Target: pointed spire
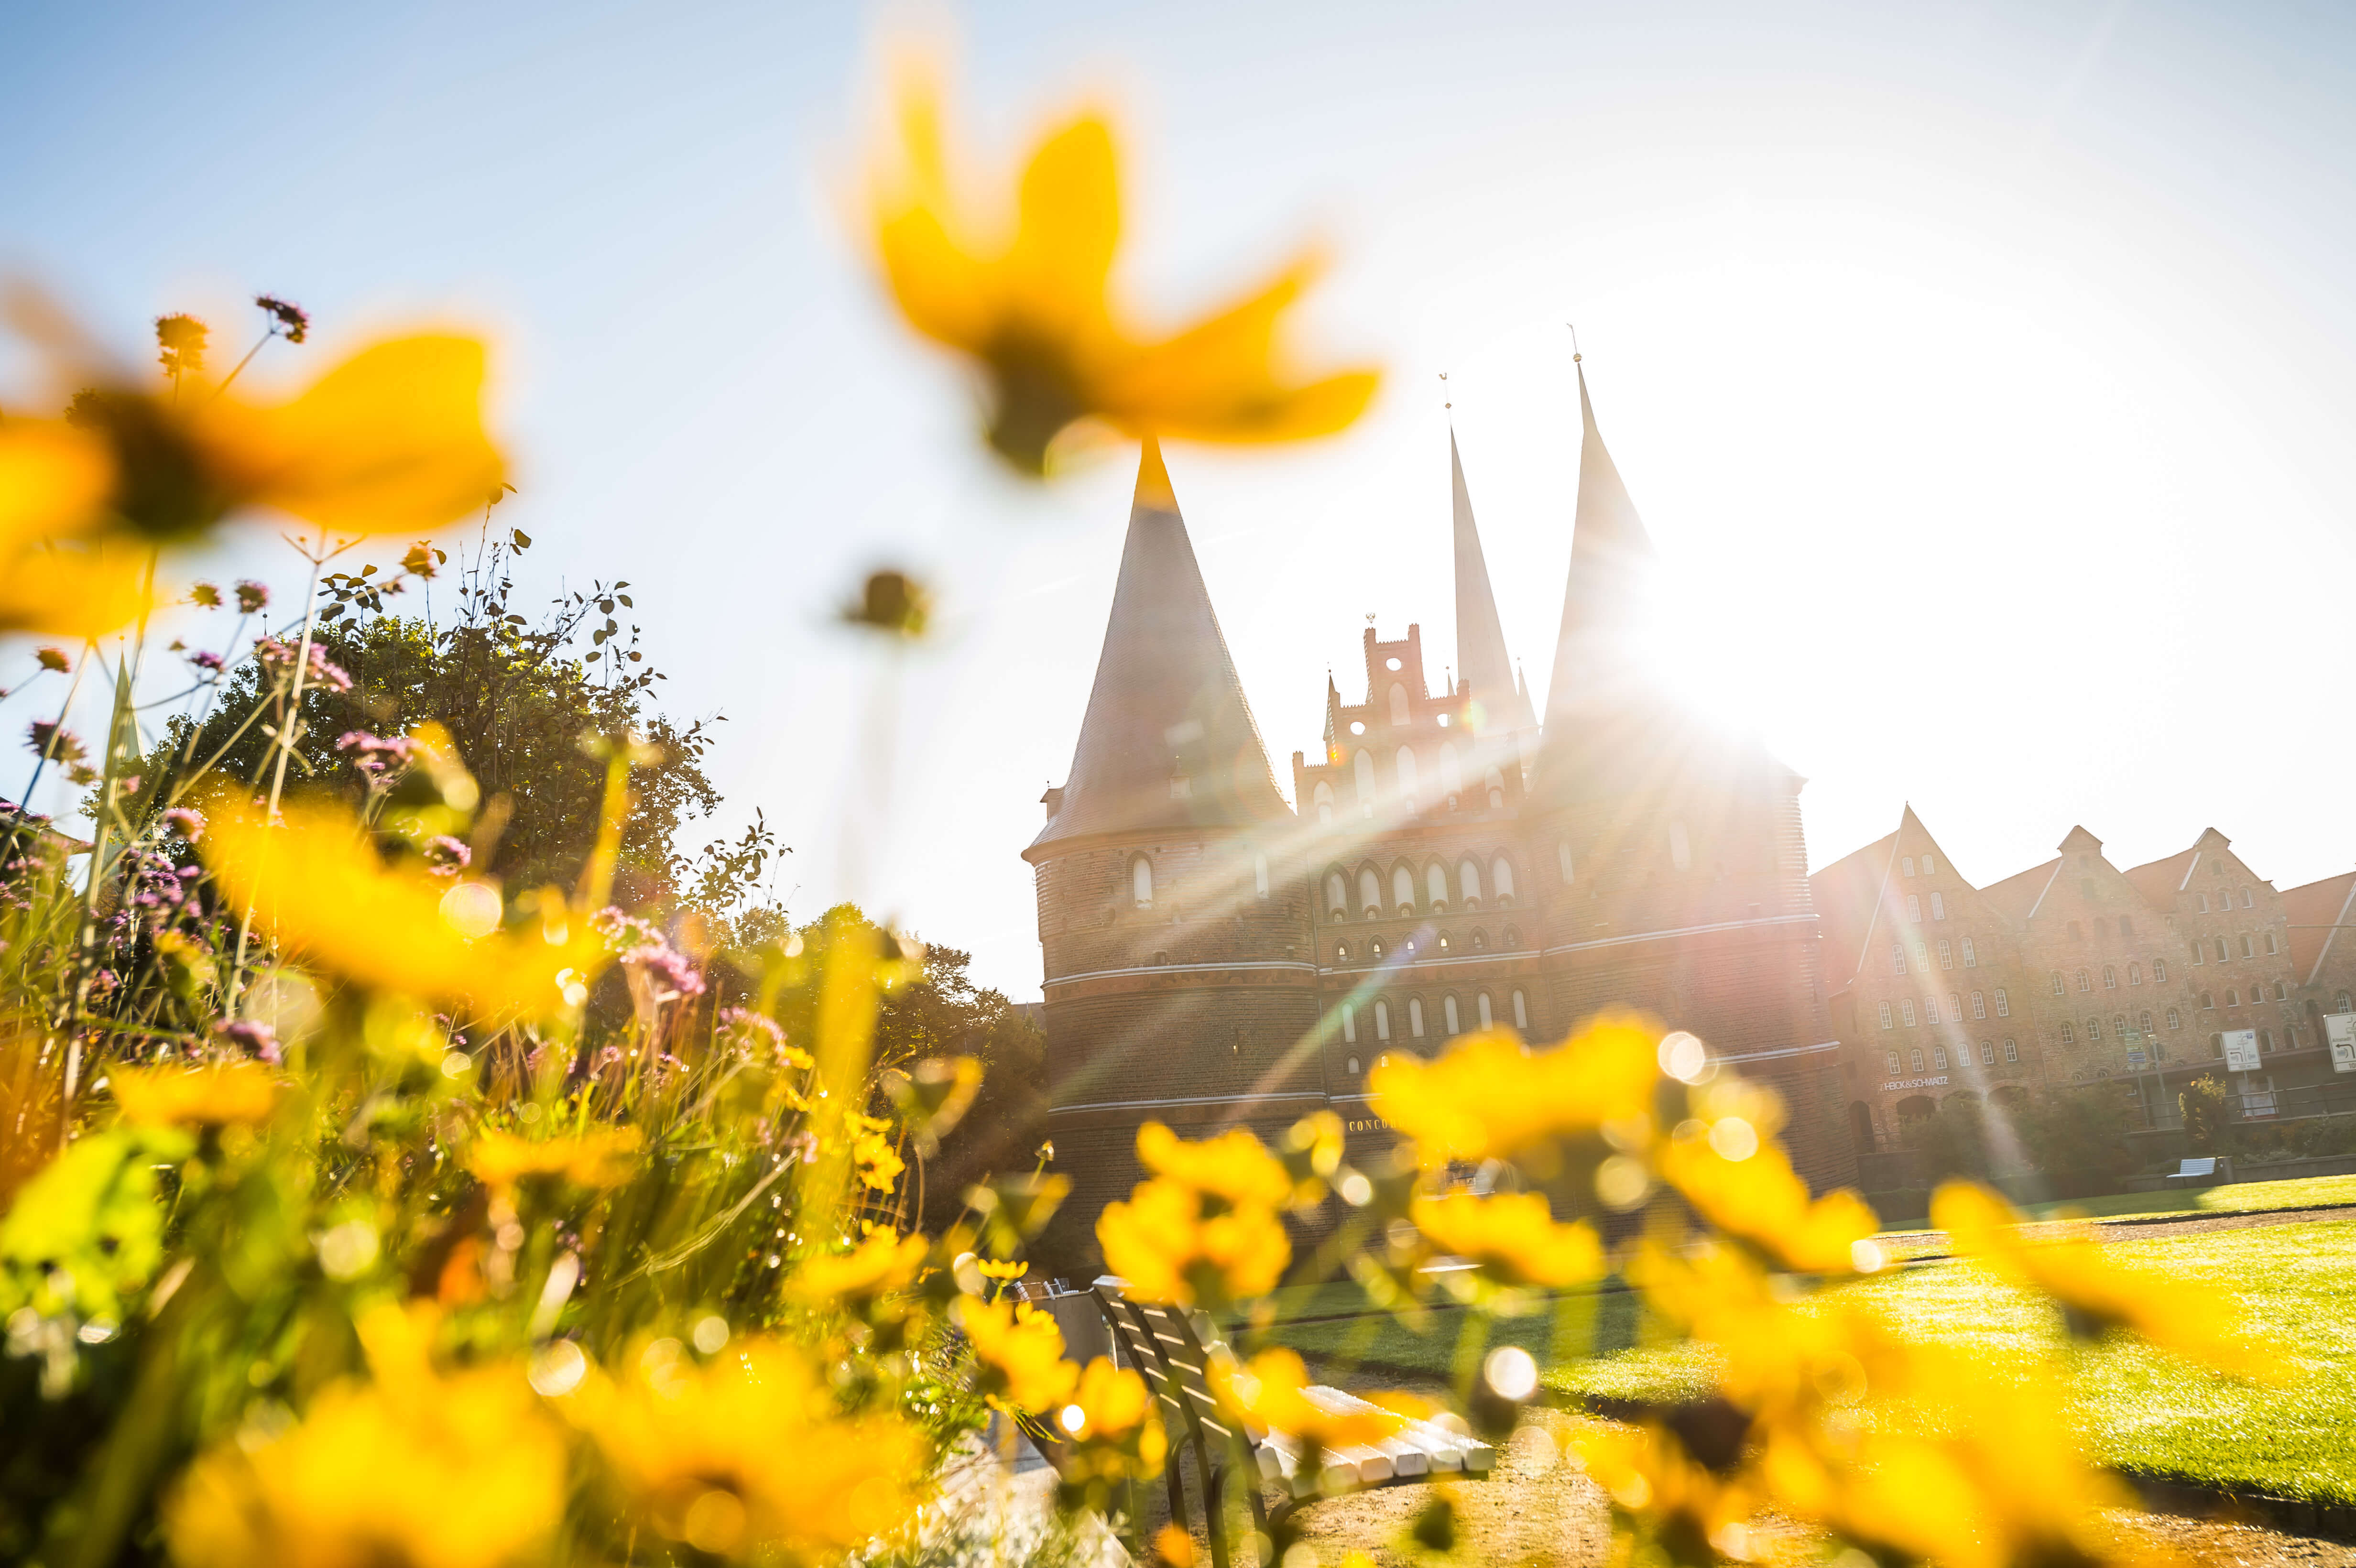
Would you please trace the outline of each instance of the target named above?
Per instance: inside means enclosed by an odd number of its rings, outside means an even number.
[[[1458,667],[1486,714],[1485,728],[1494,732],[1529,728],[1536,720],[1513,682],[1509,657],[1474,518],[1453,428],[1450,432],[1453,513],[1454,576]]]
[[[1140,829],[1251,826],[1289,817],[1215,616],[1157,443],[1150,436],[1143,445],[1130,519],[1097,674],[1066,785],[1053,795],[1055,812],[1031,848],[1087,835]]]
[[[1582,438],[1577,510],[1564,606],[1547,702],[1547,726],[1582,713],[1609,712],[1633,699],[1638,621],[1644,584],[1655,552],[1600,433],[1581,366],[1578,368]]]

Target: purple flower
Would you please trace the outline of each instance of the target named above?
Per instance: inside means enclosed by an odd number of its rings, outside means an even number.
[[[293,344],[302,344],[305,339],[309,325],[306,312],[297,305],[271,295],[256,296],[255,305],[273,318],[271,330]]]
[[[225,661],[220,654],[206,650],[201,650],[188,656],[188,662],[197,668],[207,673],[218,673],[224,668]]]
[[[659,990],[667,989],[669,996],[690,997],[700,995],[706,989],[703,978],[688,959],[664,943],[659,941],[636,946],[621,955],[623,963],[648,971],[657,981]]]
[[[176,807],[163,812],[161,819],[167,829],[192,844],[201,838],[207,824],[203,814],[192,808]],[[183,874],[175,869],[174,875]]]
[[[239,582],[234,591],[240,613],[250,614],[257,613],[266,608],[271,601],[268,588],[258,581],[247,580]]]
[[[70,764],[80,763],[85,756],[85,749],[80,739],[53,721],[36,720],[28,725],[28,746],[37,755]]]
[[[255,1059],[274,1065],[283,1062],[283,1052],[273,1029],[268,1025],[258,1020],[243,1019],[225,1020],[215,1023],[214,1033],[226,1043],[235,1046]]]
[[[424,854],[437,871],[454,875],[470,865],[472,849],[464,841],[446,836],[439,836],[428,841]]]

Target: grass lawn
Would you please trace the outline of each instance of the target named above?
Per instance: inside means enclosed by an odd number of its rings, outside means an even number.
[[[2027,1211],[2035,1218],[2050,1220],[2072,1211],[2098,1219],[2163,1214],[2215,1214],[2251,1213],[2340,1204],[2356,1204],[2356,1174],[2268,1181],[2244,1181],[2222,1187],[2172,1192],[2132,1193],[2031,1206]]]
[[[2266,1389],[2214,1377],[2132,1342],[2072,1346],[2054,1311],[1973,1263],[1945,1262],[1905,1268],[1840,1288],[1871,1299],[1889,1317],[1927,1340],[1961,1346],[1998,1369],[2058,1359],[2076,1393],[2078,1411],[2096,1458],[2124,1470],[2220,1488],[2338,1503],[2356,1500],[2356,1233],[2353,1220],[2115,1243],[2120,1261],[2157,1266],[2237,1298],[2253,1326],[2281,1346],[2288,1384]],[[1491,1343],[1517,1342],[1539,1357],[1548,1387],[1563,1394],[1672,1400],[1706,1391],[1712,1374],[1708,1351],[1687,1344],[1645,1345],[1633,1297],[1610,1293],[1558,1306],[1558,1314],[1500,1324]],[[1435,1313],[1424,1336],[1381,1317],[1292,1326],[1281,1338],[1333,1370],[1361,1360],[1371,1369],[1446,1375],[1467,1350],[1458,1335],[1479,1328],[1472,1313]],[[1595,1356],[1559,1353],[1589,1342],[1590,1323]]]

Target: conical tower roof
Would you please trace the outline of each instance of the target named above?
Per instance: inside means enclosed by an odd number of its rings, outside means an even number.
[[[1086,836],[1137,830],[1251,827],[1291,816],[1280,794],[1194,553],[1158,445],[1150,436],[1144,443],[1131,515],[1102,651],[1070,771],[1051,818],[1029,850]]]
[[[1484,728],[1494,732],[1531,728],[1536,723],[1525,694],[1516,687],[1472,507],[1453,428],[1450,432],[1452,494],[1454,577],[1458,667],[1486,715]]]
[[[1583,426],[1576,518],[1564,604],[1547,700],[1547,727],[1601,717],[1637,699],[1639,617],[1655,558],[1654,547],[1598,429],[1582,367],[1577,369]]]

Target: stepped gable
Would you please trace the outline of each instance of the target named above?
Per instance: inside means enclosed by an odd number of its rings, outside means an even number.
[[[2031,916],[2063,864],[2062,858],[2056,858],[1992,884],[1982,891],[1984,897],[2002,912],[2017,921],[2025,921]]]
[[[1025,855],[1031,859],[1049,844],[1103,833],[1207,827],[1247,827],[1291,817],[1275,780],[1197,563],[1158,444],[1151,436],[1144,443],[1129,529],[1096,677],[1066,784],[1046,796],[1052,816]]]
[[[1453,428],[1450,432],[1452,508],[1452,528],[1458,677],[1468,684],[1485,718],[1479,729],[1487,732],[1529,730],[1536,725],[1525,686],[1516,685],[1474,517]]]
[[[1819,920],[1824,944],[1824,972],[1827,984],[1837,991],[1856,974],[1877,920],[1901,835],[1895,831],[1818,869],[1809,877],[1812,901]],[[1910,805],[1904,819],[1912,819]]]

